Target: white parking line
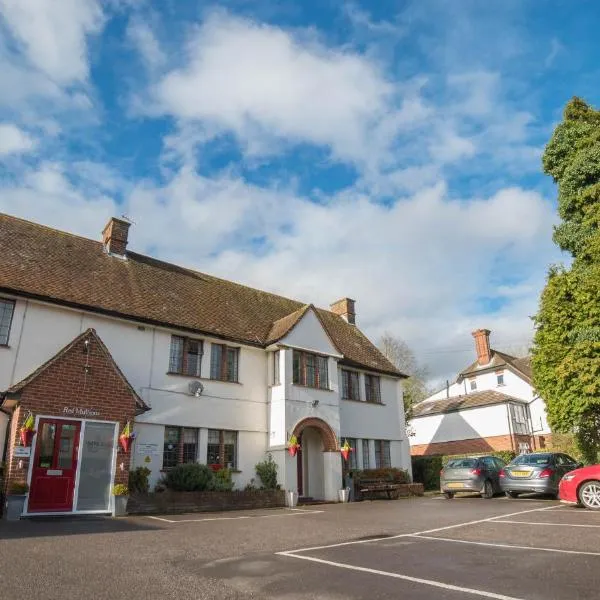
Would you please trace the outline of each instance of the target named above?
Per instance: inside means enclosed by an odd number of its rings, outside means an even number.
[[[600,528],[600,525],[577,524],[565,523],[534,522],[521,521],[511,520],[495,520],[494,523],[503,523],[524,525],[543,526],[569,527],[592,528]]]
[[[584,551],[566,550],[551,548],[528,546],[494,543],[471,541],[448,538],[443,538],[416,534],[410,537],[435,541],[447,542],[463,544],[474,545],[489,547],[495,547],[505,549],[510,549],[547,552],[565,554],[579,555],[596,556],[600,556],[600,552],[590,552]]]
[[[443,589],[453,591],[464,593],[497,600],[525,600],[523,599],[476,589],[463,587],[445,583],[438,581],[419,578],[406,575],[342,563],[306,556],[300,556],[293,553],[281,552],[277,554],[289,557],[309,561],[339,568],[393,578]]]
[[[185,519],[175,520],[152,516],[148,516],[148,518],[169,523],[186,523],[195,522],[216,521],[239,520],[286,517],[293,516],[298,516],[306,514],[312,514],[323,513],[323,510],[314,510],[292,509],[288,509],[291,511],[282,514],[262,515],[249,515],[230,517],[209,517],[197,519]]]
[[[371,538],[318,546],[302,548],[278,553],[284,555],[290,555],[290,553],[298,553],[332,548],[376,542],[407,537],[417,536],[423,534],[433,533],[450,529],[457,528],[494,521],[497,519],[515,516],[535,512],[551,510],[551,509],[560,508],[559,504],[553,506],[526,510],[467,522],[460,523],[422,531],[394,535],[392,536]]]

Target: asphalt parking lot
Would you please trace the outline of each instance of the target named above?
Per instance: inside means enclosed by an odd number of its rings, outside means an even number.
[[[394,598],[426,599],[493,598],[500,600],[568,599],[600,596],[600,514],[537,498],[510,500],[499,498],[488,501],[473,497],[448,501],[429,498],[310,507],[298,510],[284,509],[117,519],[42,520],[0,524],[0,599],[73,597],[146,599],[251,598],[315,599]]]

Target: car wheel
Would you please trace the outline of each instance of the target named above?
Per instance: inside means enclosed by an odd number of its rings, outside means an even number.
[[[494,491],[492,482],[490,480],[486,480],[484,483],[483,489],[481,495],[484,499],[492,499],[494,495]]]
[[[584,507],[593,510],[600,510],[600,481],[589,481],[582,485],[579,491],[579,500]]]
[[[518,498],[518,493],[510,491],[506,491],[505,494],[508,498],[514,499]]]
[[[445,498],[449,500],[453,499],[455,494],[452,492],[444,492],[443,494]]]

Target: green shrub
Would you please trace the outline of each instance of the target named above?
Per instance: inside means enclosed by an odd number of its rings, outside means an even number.
[[[118,496],[125,496],[129,495],[129,490],[127,485],[123,484],[117,484],[113,486],[113,495]]]
[[[165,483],[168,488],[175,491],[205,491],[214,489],[214,475],[212,470],[206,465],[195,463],[188,463],[179,465],[168,471],[165,478]]]
[[[561,452],[571,456],[578,461],[583,463],[587,462],[584,458],[583,454],[577,445],[574,434],[566,434],[552,433],[548,447],[548,451],[557,452]]]
[[[255,467],[256,472],[262,483],[263,489],[272,490],[278,489],[277,476],[278,465],[273,459],[271,454],[269,453],[266,460],[258,463]]]
[[[152,471],[146,467],[138,467],[129,472],[129,489],[134,493],[147,494],[149,491],[149,477]]]
[[[414,456],[412,460],[413,481],[416,483],[422,483],[425,490],[440,490],[440,472],[443,467],[443,456]]]
[[[232,491],[234,484],[232,478],[232,471],[229,469],[220,469],[214,473],[213,489],[216,491]]]
[[[368,469],[357,472],[353,475],[357,480],[366,479],[380,479],[396,483],[410,483],[410,477],[407,471],[405,470],[392,467],[383,467],[385,468],[373,469]]]

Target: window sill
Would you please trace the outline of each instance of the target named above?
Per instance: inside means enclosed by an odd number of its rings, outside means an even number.
[[[8,349],[11,347],[7,344],[0,344],[0,348],[4,348]]]
[[[182,377],[184,378],[196,380],[216,382],[223,383],[228,383],[238,385],[244,385],[238,381],[232,381],[216,379],[209,378],[201,376],[189,375],[183,373],[167,371],[166,374],[170,376]]]
[[[351,402],[358,403],[371,406],[371,405],[376,406],[386,406],[386,404],[382,402],[376,402],[360,400],[356,400],[347,398],[343,398],[341,399],[345,402]]]
[[[326,392],[332,392],[335,390],[328,388],[323,388],[311,386],[306,385],[298,383],[292,383],[292,386],[308,389]]]

